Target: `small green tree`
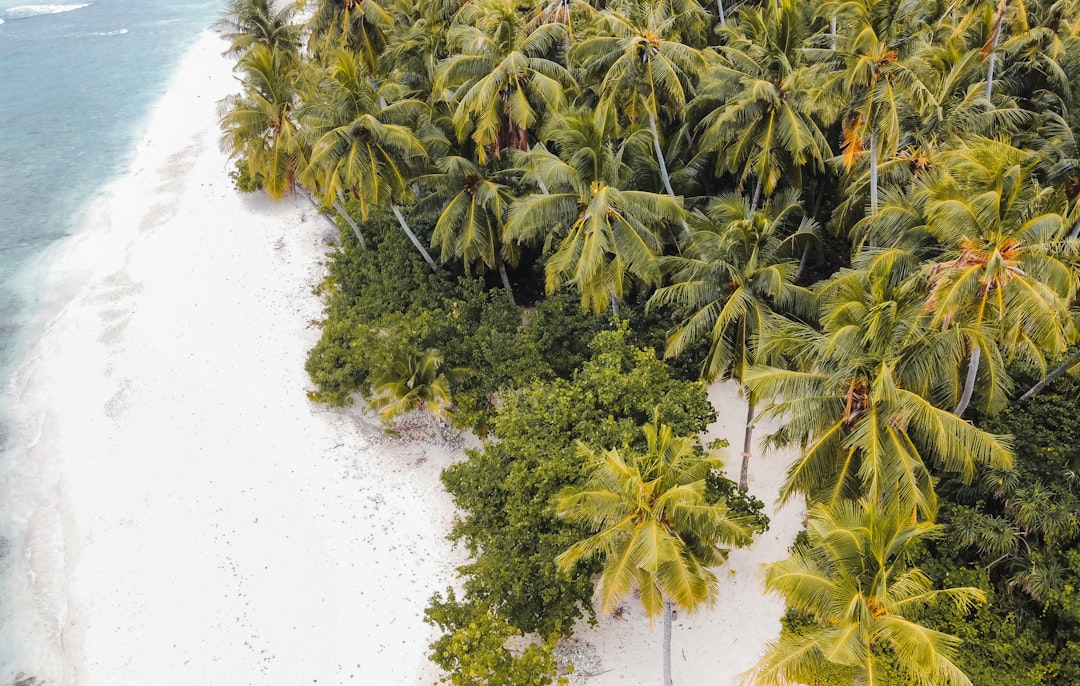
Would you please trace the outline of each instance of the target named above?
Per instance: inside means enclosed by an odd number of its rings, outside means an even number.
[[[603,562],[598,593],[602,613],[612,612],[619,601],[636,589],[650,621],[662,613],[664,620],[663,685],[671,686],[671,618],[673,604],[691,611],[715,601],[717,578],[710,568],[726,562],[727,550],[722,545],[748,545],[751,541],[752,521],[732,514],[724,501],[709,503],[705,498],[707,477],[723,465],[716,454],[703,454],[691,437],[675,437],[670,427],[655,421],[643,427],[648,449],[641,453],[612,449],[599,454],[579,443],[579,455],[595,468],[586,484],[567,488],[556,498],[558,516],[596,533],[573,545],[555,559],[561,568],[569,570],[580,561],[599,557]]]
[[[373,387],[374,395],[371,400],[372,407],[378,410],[381,418],[388,421],[404,413],[417,409],[427,414],[431,421],[433,430],[440,440],[446,441],[439,421],[449,418],[451,403],[451,384],[463,376],[465,370],[444,368],[441,354],[436,349],[428,349],[422,353],[412,352],[393,362],[391,371],[376,379]]]
[[[521,632],[495,613],[489,605],[478,601],[458,602],[453,590],[447,588],[445,601],[440,594],[434,595],[425,613],[425,621],[438,627],[446,633],[430,645],[431,659],[447,673],[440,681],[456,686],[546,686],[553,683],[563,686],[568,680],[554,677],[557,666],[553,653],[555,641],[531,642],[524,639]]]

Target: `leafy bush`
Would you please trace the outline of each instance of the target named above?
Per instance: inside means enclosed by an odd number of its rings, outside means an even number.
[[[264,180],[262,174],[257,172],[252,175],[249,162],[245,159],[241,158],[235,161],[234,170],[229,172],[229,176],[233,181],[236,188],[242,192],[249,193],[261,190],[264,185]]]
[[[495,441],[481,450],[467,451],[467,459],[443,471],[443,482],[465,515],[454,528],[453,537],[464,542],[475,560],[462,568],[468,599],[482,599],[516,628],[547,637],[568,633],[585,606],[591,613],[591,567],[573,574],[562,573],[553,562],[556,556],[582,537],[581,532],[556,519],[551,499],[565,486],[582,481],[587,468],[575,449],[578,440],[594,448],[631,446],[644,449],[640,426],[650,420],[654,407],[678,435],[697,435],[716,417],[701,384],[673,379],[669,369],[651,350],[632,347],[628,328],[623,324],[614,330],[597,333],[591,345],[593,356],[572,379],[537,381],[508,396],[492,422]]]
[[[1080,401],[1074,396],[1044,395],[1010,407],[994,417],[978,419],[981,429],[1013,436],[1017,460],[1009,471],[981,470],[969,485],[952,478],[943,479],[938,490],[943,502],[937,521],[945,525],[946,538],[930,546],[917,564],[933,577],[954,585],[973,585],[985,590],[989,603],[969,615],[961,616],[945,607],[939,610],[932,625],[964,639],[958,664],[979,686],[1045,685],[1080,682],[1080,528],[1080,483],[1075,476],[1080,463]]]
[[[441,681],[457,686],[545,686],[554,682],[564,686],[567,680],[555,678],[556,661],[553,655],[554,641],[544,643],[523,641],[521,633],[509,624],[481,602],[458,602],[452,589],[447,589],[445,601],[439,593],[433,596],[425,613],[425,621],[439,627],[445,633],[431,645],[431,659],[448,674]]]

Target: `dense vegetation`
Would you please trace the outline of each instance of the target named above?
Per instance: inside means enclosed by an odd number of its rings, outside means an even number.
[[[510,0],[314,0],[303,10],[262,0],[234,0],[219,27],[230,41],[244,89],[222,106],[223,145],[235,155],[240,188],[310,193],[341,226],[341,246],[331,261],[322,339],[308,360],[316,400],[339,403],[370,396],[387,417],[417,407],[488,437],[485,446],[445,473],[444,482],[465,514],[453,535],[470,548],[463,595],[434,597],[428,619],[446,631],[433,656],[454,683],[550,683],[552,645],[590,605],[595,576],[603,598],[636,586],[651,613],[656,599],[695,604],[656,569],[682,570],[707,592],[716,544],[740,545],[762,522],[759,503],[709,469],[711,455],[693,439],[712,418],[699,379],[733,378],[749,401],[742,476],[745,485],[755,415],[783,419],[764,444],[798,448],[780,496],[811,504],[807,535],[768,574],[767,587],[789,601],[787,628],[749,678],[756,684],[803,683],[1069,683],[1080,679],[1077,408],[1065,375],[1040,396],[1022,392],[1080,362],[1075,307],[1080,251],[1080,1],[834,1],[697,2],[693,0],[558,0],[537,5]],[[665,504],[659,530],[680,533],[619,572],[611,555],[633,537],[613,524],[620,514],[647,526],[652,504],[574,501],[586,483],[621,492],[616,473],[634,469]],[[705,502],[718,513],[708,526],[682,517]],[[520,631],[543,638],[517,654],[505,648]]]

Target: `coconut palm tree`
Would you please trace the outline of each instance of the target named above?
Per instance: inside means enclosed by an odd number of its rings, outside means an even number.
[[[570,569],[579,561],[599,557],[604,561],[597,593],[602,613],[612,612],[620,601],[636,590],[649,620],[664,614],[664,686],[671,686],[670,656],[671,618],[673,604],[690,612],[715,600],[717,578],[710,569],[726,561],[726,545],[746,545],[752,539],[748,523],[730,513],[724,502],[710,503],[705,500],[706,477],[722,465],[717,455],[702,455],[691,438],[673,436],[671,428],[655,421],[643,427],[648,449],[642,454],[612,449],[599,454],[579,443],[579,455],[596,467],[583,486],[567,488],[556,499],[557,516],[595,532],[555,558],[561,568]]]
[[[212,27],[230,42],[230,47],[224,54],[237,57],[241,57],[256,45],[263,45],[268,48],[279,50],[290,56],[297,56],[300,45],[300,27],[292,23],[296,13],[296,6],[291,3],[286,3],[275,9],[271,0],[229,0],[224,14]]]
[[[272,198],[279,198],[293,189],[299,171],[305,164],[304,150],[298,133],[297,110],[299,103],[294,62],[287,53],[256,43],[238,62],[237,68],[242,74],[243,93],[224,98],[219,109],[222,134],[220,142],[222,149],[231,156],[246,161],[252,175],[261,177],[266,191]]]
[[[389,421],[400,415],[413,410],[419,410],[425,413],[431,421],[434,433],[445,443],[445,439],[440,421],[449,418],[452,403],[451,386],[465,374],[463,369],[445,369],[440,352],[434,349],[428,349],[422,353],[411,352],[394,360],[389,371],[376,378],[373,384],[373,395],[370,402],[384,421]]]
[[[790,467],[780,495],[784,501],[799,492],[812,502],[834,504],[846,499],[864,498],[876,505],[897,507],[909,517],[934,518],[937,502],[929,467],[935,464],[970,481],[978,464],[1005,467],[1013,460],[1007,439],[980,430],[931,402],[941,400],[943,381],[954,377],[966,350],[961,332],[928,329],[923,302],[899,286],[908,268],[903,263],[908,254],[893,250],[863,256],[862,269],[843,270],[822,286],[819,296],[820,331],[800,322],[784,320],[763,335],[759,353],[765,360],[786,355],[796,368],[756,365],[746,372],[745,381],[755,399],[772,401],[761,414],[783,421],[779,429],[765,438],[771,446],[799,445],[802,453]]]
[[[930,12],[932,3],[911,4],[900,0],[865,0],[861,2],[831,0],[816,7],[819,16],[837,19],[838,30],[832,35],[818,37],[825,46],[808,51],[809,57],[817,62],[822,82],[816,92],[814,105],[831,121],[836,116],[842,123],[842,164],[849,173],[863,157],[868,160],[870,183],[869,196],[870,216],[876,215],[878,208],[878,166],[881,161],[892,157],[898,149],[906,109],[921,111],[934,105],[932,95],[911,70],[916,54],[924,47],[931,22],[935,19]]]
[[[497,269],[508,293],[512,299],[512,290],[506,270],[505,261],[516,263],[517,251],[514,243],[503,240],[504,220],[512,200],[510,187],[502,182],[508,180],[508,173],[482,167],[465,158],[457,156],[445,156],[435,161],[439,172],[417,177],[417,183],[431,192],[418,202],[417,209],[433,208],[438,215],[432,238],[432,245],[440,246],[443,263],[452,258],[462,259],[467,270],[473,265],[483,268]]]
[[[524,173],[523,180],[547,190],[520,198],[511,205],[506,227],[507,238],[521,242],[543,241],[548,256],[546,266],[546,288],[552,293],[565,283],[573,283],[581,294],[582,306],[601,312],[624,299],[630,275],[652,285],[660,276],[654,259],[663,252],[664,234],[684,219],[681,200],[655,193],[628,189],[634,172],[623,157],[632,157],[634,152],[615,146],[611,120],[592,112],[576,111],[556,118],[541,131],[541,138],[551,143],[557,155],[541,144],[516,158]]]
[[[937,589],[923,571],[907,564],[908,554],[920,541],[938,535],[941,528],[929,523],[913,521],[905,512],[845,500],[830,507],[818,505],[809,512],[807,523],[808,542],[796,544],[789,558],[766,565],[766,589],[784,599],[789,607],[809,617],[810,625],[800,632],[788,632],[769,645],[762,660],[742,678],[746,686],[785,686],[809,682],[814,670],[831,663],[858,686],[883,686],[883,666],[889,659],[911,683],[968,686],[972,683],[953,661],[960,641],[956,637],[924,627],[917,620],[926,609],[942,602],[965,612],[986,601],[981,590],[969,587]]]
[[[366,220],[370,207],[390,207],[402,229],[433,271],[437,270],[436,264],[408,224],[398,204],[412,197],[412,168],[426,157],[426,151],[411,127],[428,107],[418,100],[404,99],[383,106],[357,54],[340,48],[333,53],[332,68],[319,79],[315,92],[302,112],[312,150],[308,166],[302,171],[302,181],[324,197],[327,205],[333,205],[339,194],[347,193],[358,201],[362,219]]]
[[[681,41],[678,26],[680,15],[669,13],[665,4],[649,5],[643,4],[627,4],[627,13],[611,10],[598,13],[593,22],[594,32],[573,45],[569,53],[571,62],[581,68],[586,76],[585,84],[594,89],[598,100],[597,112],[603,117],[612,119],[616,125],[612,132],[620,135],[624,129],[634,129],[645,122],[651,135],[662,183],[669,196],[675,197],[664,154],[659,122],[661,118],[672,121],[681,120],[688,101],[694,94],[694,83],[704,64],[701,52]]]
[[[698,215],[680,255],[662,258],[663,268],[672,284],[656,290],[648,306],[673,306],[682,321],[669,338],[664,356],[678,356],[692,343],[706,339],[710,346],[701,368],[701,380],[711,382],[720,376],[729,377],[742,386],[745,373],[755,362],[766,362],[757,355],[758,339],[773,309],[809,314],[810,294],[795,285],[801,248],[803,242],[816,240],[817,225],[805,216],[795,191],[784,191],[766,201],[765,206],[755,213],[749,207],[751,201],[736,193],[715,197],[705,215]],[[747,489],[755,400],[744,386],[748,409],[739,486]]]
[[[407,9],[401,6],[393,7],[393,2],[370,0],[317,0],[306,26],[309,38],[308,47],[315,56],[332,55],[336,49],[344,48],[354,52],[368,74],[374,76],[377,72],[379,58],[386,46],[388,36],[395,28],[394,11]]]
[[[556,59],[566,40],[566,27],[559,23],[542,24],[530,32],[526,27],[525,18],[513,0],[477,0],[466,5],[459,14],[457,23],[450,27],[447,38],[451,55],[440,63],[434,90],[437,98],[448,97],[453,109],[453,120],[460,140],[471,134],[478,147],[481,163],[486,157],[499,158],[505,149],[529,150],[529,133],[535,130],[549,113],[561,110],[565,105],[564,89],[573,82],[571,75]]]
[[[1078,274],[1066,256],[1080,251],[1080,243],[1066,237],[1072,224],[1066,221],[1067,203],[1059,190],[1041,188],[1031,171],[1034,160],[1030,154],[998,141],[982,139],[944,155],[944,171],[927,184],[926,227],[942,250],[924,270],[933,326],[940,328],[962,327],[970,331],[967,373],[955,412],[961,416],[971,400],[982,357],[988,345],[1000,345],[1007,359],[1017,359],[1046,371],[1046,358],[1059,357],[1079,336],[1069,309],[1077,291]],[[1000,408],[1004,399],[991,396],[985,401],[991,409]],[[989,326],[989,339],[979,332]]]
[[[730,173],[737,175],[740,191],[748,180],[753,179],[754,189],[749,211],[755,210],[763,192],[766,198],[773,193],[785,173],[798,173],[804,165],[823,168],[825,159],[831,156],[828,144],[813,116],[806,81],[808,72],[804,57],[804,44],[810,33],[810,10],[806,4],[795,0],[781,0],[776,3],[767,3],[761,8],[740,8],[738,22],[724,32],[728,40],[716,49],[719,58],[711,62],[687,117],[696,119],[696,110],[706,111],[697,125],[699,151],[714,154],[717,174]]]

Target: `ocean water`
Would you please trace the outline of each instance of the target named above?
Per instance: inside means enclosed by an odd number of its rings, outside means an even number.
[[[149,2],[133,0],[98,0],[88,3],[32,4],[22,0],[0,0],[0,313],[0,368],[7,374],[34,333],[33,324],[43,309],[55,305],[65,294],[35,293],[33,277],[42,256],[61,239],[82,230],[82,211],[98,191],[125,168],[151,106],[188,44],[217,17],[225,3],[221,0],[182,2]]]
[[[80,284],[72,283],[62,288],[47,287],[43,274],[72,238],[95,229],[88,208],[98,194],[129,167],[154,102],[159,98],[186,49],[223,12],[224,0],[153,2],[127,0],[34,4],[21,0],[0,0],[0,392],[0,480],[4,480],[19,441],[8,420],[16,394],[9,392],[30,346],[49,321],[75,294]],[[0,686],[9,686],[17,672],[34,673],[33,656],[20,655],[27,629],[19,625],[21,599],[10,581],[24,543],[18,525],[4,519],[5,503],[0,502]]]

